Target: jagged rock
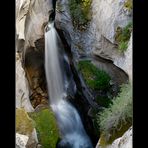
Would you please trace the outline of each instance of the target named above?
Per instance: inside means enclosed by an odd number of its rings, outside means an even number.
[[[28,13],[29,9],[30,0],[16,0],[16,34],[18,35],[18,39],[25,39],[24,33],[25,29],[26,14]]]
[[[28,64],[27,66],[23,64],[26,74],[29,84],[31,94],[29,95],[35,94],[36,98],[37,99],[33,99],[34,105],[35,103],[34,107],[40,103],[47,104],[47,96],[42,88],[44,87],[42,81],[44,79],[45,75],[43,71],[44,71],[44,57],[43,59],[44,53],[44,28],[48,21],[49,17],[49,12],[52,8],[52,0],[17,0],[16,3],[16,40],[17,42],[16,51],[24,53],[23,60],[24,64]]]
[[[18,39],[24,39],[25,41],[25,46],[35,46],[34,42],[38,39],[42,38],[44,35],[44,26],[47,22],[48,21],[49,13],[48,13],[52,8],[51,0],[17,0],[16,3],[16,34],[18,35]]]
[[[16,148],[26,148],[26,145],[29,138],[28,136],[17,133],[16,134]]]
[[[132,127],[130,127],[124,134],[123,136],[115,140],[114,141],[111,145],[103,146],[100,145],[100,140],[98,143],[96,147],[97,148],[132,148]]]
[[[117,26],[122,28],[126,26],[132,19],[132,11],[127,10],[126,6],[125,8],[125,2],[128,0],[105,0],[107,1],[101,0],[92,0],[92,18],[90,22],[85,31],[79,31],[75,29],[74,29],[70,15],[69,9],[68,6],[68,0],[64,0],[62,1],[58,0],[57,2],[58,6],[62,9],[61,11],[57,10],[56,19],[56,26],[63,31],[63,33],[68,43],[71,47],[72,52],[74,56],[74,60],[82,55],[90,54],[97,55],[106,59],[112,60],[113,62],[115,61],[119,61],[124,59],[124,54],[119,52],[117,49],[117,45],[115,43],[115,39]],[[121,68],[122,70],[122,66],[118,66]],[[129,13],[126,12],[129,11]],[[122,64],[117,64],[120,65]]]
[[[30,112],[34,111],[34,110],[30,102],[29,97],[29,88],[26,78],[24,69],[22,67],[21,60],[18,54],[16,52],[16,108],[23,108],[26,110],[24,111]]]

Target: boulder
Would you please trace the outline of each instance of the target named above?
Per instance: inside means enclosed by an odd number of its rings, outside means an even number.
[[[26,145],[29,138],[28,136],[17,133],[16,134],[16,148],[26,148]]]

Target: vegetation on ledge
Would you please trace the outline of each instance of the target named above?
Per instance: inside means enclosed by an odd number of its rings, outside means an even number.
[[[60,136],[59,137],[59,132],[56,122],[53,112],[49,109],[44,109],[38,112],[34,112],[29,114],[31,118],[35,121],[35,124],[38,135],[39,141],[44,148],[55,148]]]
[[[100,132],[102,133],[100,143],[103,145],[108,143],[112,143],[113,141],[114,140],[122,135],[132,124],[132,88],[130,84],[123,84],[120,91],[121,91],[117,97],[113,99],[112,104],[110,104],[108,108],[105,108],[102,112],[98,113],[97,117],[98,119],[97,121],[100,128]]]
[[[104,71],[97,68],[90,62],[92,61],[85,60],[83,61],[79,61],[78,66],[79,71],[81,72],[85,81],[88,86],[89,87],[93,90],[103,90],[108,89],[110,85],[109,83],[111,79],[109,75]]]
[[[86,26],[90,20],[91,18],[91,13],[90,8],[91,10],[91,4],[92,0],[69,0],[69,6],[70,12],[72,19],[74,27],[78,28],[76,29],[82,29],[80,30],[84,29],[84,26]]]
[[[132,10],[133,9],[133,5],[132,0],[126,0],[125,4],[124,2],[124,7],[128,9],[128,10]]]
[[[129,22],[127,26],[126,25],[123,29],[119,27],[118,27],[116,31],[115,39],[117,42],[118,46],[118,50],[121,52],[127,51],[125,50],[128,48],[128,44],[130,37],[132,29],[132,22]]]

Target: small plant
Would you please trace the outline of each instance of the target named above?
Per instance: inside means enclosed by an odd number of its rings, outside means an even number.
[[[132,22],[128,22],[130,23],[125,27],[123,29],[119,27],[117,28],[116,33],[115,39],[117,42],[118,46],[118,50],[122,52],[126,51],[126,50],[128,46],[128,44],[130,37],[132,29]]]
[[[118,47],[119,51],[124,52],[128,47],[128,42],[121,41]]]
[[[102,134],[101,138],[103,142],[101,143],[110,143],[114,140],[122,135],[132,124],[132,88],[130,84],[123,84],[121,87],[121,91],[117,97],[113,99],[112,104],[110,104],[108,108],[105,108],[102,112],[98,113],[97,118],[98,125],[100,126],[100,130]]]
[[[86,60],[84,61],[79,61],[78,66],[78,68],[81,72],[87,85],[93,90],[103,90],[108,89],[110,85],[109,82],[111,79],[110,77],[106,72],[95,67],[90,61]]]
[[[78,29],[82,28],[83,25],[83,28],[85,24],[86,26],[89,21],[90,21],[91,17],[91,13],[90,9],[91,5],[91,0],[69,0],[69,6],[70,12],[72,19],[74,27],[76,27]]]

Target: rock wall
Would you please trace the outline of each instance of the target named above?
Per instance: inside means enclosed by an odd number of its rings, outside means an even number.
[[[133,74],[132,71],[132,63],[133,59],[132,58],[133,54],[132,41],[132,33],[130,39],[130,40],[128,44],[128,47],[126,51],[123,56],[119,57],[121,58],[118,57],[115,59],[114,64],[122,69],[128,74],[129,78],[129,79],[131,82],[132,83]]]
[[[92,50],[92,54],[101,56],[103,58],[112,60],[114,63],[116,65],[123,70],[129,75],[130,81],[132,78],[132,37],[131,37],[128,49],[125,53],[120,53],[117,49],[115,38],[117,27],[121,27],[121,28],[125,27],[128,23],[132,21],[132,9],[127,8],[125,4],[126,2],[131,0],[93,0],[92,5],[92,29],[95,28],[93,29],[97,32],[93,35],[95,35],[96,41],[94,45],[96,49]]]
[[[47,22],[48,22],[49,12],[52,8],[52,5],[51,0],[17,0],[16,3],[16,34],[18,35],[18,39],[24,39],[25,41],[25,46],[30,46],[35,47],[35,46],[34,42],[38,39],[43,38],[44,34],[44,28]]]
[[[91,27],[91,22],[89,22],[87,26],[84,26],[84,30],[82,31],[75,28],[74,27],[72,23],[72,18],[71,18],[69,9],[68,0],[61,0],[63,1],[57,0],[57,5],[56,18],[55,22],[58,29],[62,30],[65,37],[71,48],[72,53],[75,58],[79,58],[79,56],[90,53],[94,47],[93,45],[96,39],[94,37],[95,30],[92,30]]]
[[[81,31],[74,28],[71,18],[68,5],[68,0],[61,0],[63,1],[58,0],[57,2],[58,8],[57,6],[56,19],[56,26],[63,31],[63,33],[65,36],[70,46],[74,56],[79,58],[82,55],[97,55],[106,59],[112,60],[116,66],[117,65],[120,68],[124,70],[129,75],[130,79],[132,74],[131,70],[133,69],[127,67],[132,67],[132,63],[128,61],[133,60],[130,58],[127,62],[126,53],[132,58],[132,51],[128,49],[125,54],[122,53],[117,50],[117,45],[115,39],[117,27],[121,27],[122,28],[126,26],[131,20],[132,22],[132,8],[131,10],[125,7],[125,2],[126,4],[127,0],[92,0],[91,8],[92,14],[92,18],[85,30],[86,31]],[[119,61],[123,61],[124,59],[124,64],[122,65]],[[132,39],[130,42],[131,42],[132,45]],[[123,67],[125,64],[124,68]]]
[[[23,66],[25,75],[29,83],[28,88],[29,89],[31,93],[30,94],[32,101],[33,107],[35,107],[42,102],[42,104],[47,104],[47,96],[42,89],[44,89],[46,84],[45,85],[44,66],[44,28],[48,21],[49,17],[49,13],[52,8],[52,0],[16,0],[16,51],[21,55],[20,60],[20,66]]]
[[[22,67],[21,61],[19,56],[20,55],[16,54],[16,108],[24,108],[27,112],[31,112],[34,111],[34,110],[30,102],[29,97],[29,90],[28,83],[26,78],[24,69]]]

